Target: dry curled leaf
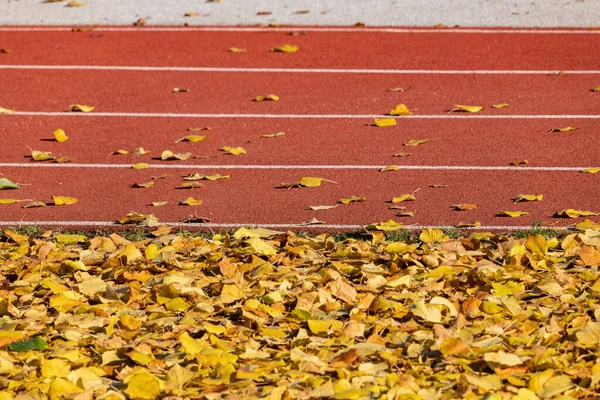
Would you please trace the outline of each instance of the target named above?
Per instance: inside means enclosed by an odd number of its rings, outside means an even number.
[[[361,197],[355,196],[354,195],[347,198],[343,198],[339,200],[339,203],[344,204],[348,204],[356,202],[363,202],[367,200],[365,197]]]
[[[96,108],[93,106],[91,106],[79,104],[69,105],[69,110],[72,112],[80,112],[87,113],[92,111]]]
[[[134,183],[132,186],[132,188],[150,188],[154,186],[155,184],[155,182],[151,181],[147,182],[141,183]]]
[[[188,181],[205,180],[214,181],[224,179],[229,179],[231,175],[223,175],[217,174],[209,175],[205,175],[197,173],[195,173],[184,177],[183,179]]]
[[[389,115],[396,116],[406,116],[412,114],[409,110],[406,105],[402,104],[397,104],[394,109],[392,109],[389,113]]]
[[[226,146],[220,149],[220,150],[228,154],[235,155],[247,154],[246,150],[244,148],[240,147],[232,147]]]
[[[149,168],[149,164],[145,163],[136,163],[132,165],[132,167],[133,169],[138,170]]]
[[[477,208],[477,204],[458,204],[450,206],[455,210],[458,211],[468,210],[472,210],[476,208]]]
[[[198,206],[203,204],[203,200],[199,199],[195,199],[192,197],[187,197],[185,200],[179,203],[180,205],[197,206]]]
[[[325,205],[323,206],[309,206],[309,209],[312,210],[326,210],[335,208],[339,205]]]
[[[376,118],[375,117],[373,126],[382,127],[395,126],[397,125],[396,120],[395,118]]]
[[[529,214],[527,213],[529,212],[519,211],[502,211],[498,213],[497,216],[506,216],[515,218],[518,217]]]
[[[544,198],[542,194],[536,195],[532,195],[518,194],[513,200],[513,202],[530,201],[540,201]]]
[[[429,143],[431,141],[428,139],[412,139],[405,143],[404,142],[404,146],[418,146],[420,145]]]
[[[569,132],[577,130],[578,129],[571,126],[566,126],[568,127],[558,128],[552,128],[547,131],[549,132]]]
[[[267,94],[269,95],[261,96],[255,96],[257,97],[253,100],[256,102],[271,101],[279,101],[279,96],[278,96],[274,94]]]
[[[246,49],[234,47],[232,47],[228,49],[228,52],[235,53],[239,53],[246,52]]]
[[[66,134],[63,129],[58,129],[53,132],[54,137],[56,141],[62,143],[67,141],[68,139],[67,135]]]
[[[413,192],[413,194],[404,194],[400,196],[396,197],[393,197],[391,201],[394,204],[407,201],[415,201],[416,199]]]
[[[15,110],[6,108],[0,107],[0,115],[5,115],[14,114],[15,112]]]
[[[584,216],[594,216],[599,214],[594,212],[581,210],[571,209],[564,209],[562,210],[556,211],[554,215],[555,217],[564,218],[578,218]]]
[[[510,162],[509,165],[517,166],[521,165],[525,165],[529,164],[529,161],[527,160],[514,160]]]
[[[166,150],[161,153],[161,159],[164,160],[187,160],[192,154],[191,152],[181,153],[174,153],[168,150]]]
[[[174,87],[171,91],[173,93],[185,93],[189,92],[189,89],[187,88]]]
[[[407,157],[412,155],[411,153],[403,152],[399,152],[401,153],[396,153],[392,156],[397,157]]]
[[[61,196],[52,196],[54,206],[72,205],[77,203],[78,199],[77,198]]]
[[[483,106],[460,105],[455,105],[453,109],[446,111],[449,112],[462,112],[475,113],[481,111],[483,108]]]
[[[265,134],[260,136],[263,138],[275,138],[280,137],[286,134],[283,132],[277,132],[273,134]]]
[[[379,169],[380,172],[384,172],[397,171],[401,168],[400,167],[396,165],[391,165]]]
[[[581,170],[581,172],[585,173],[594,174],[598,172],[600,172],[600,168],[596,167],[594,168],[589,168]]]
[[[292,53],[294,53],[298,51],[298,47],[294,45],[285,44],[285,45],[278,47],[273,48],[269,51],[273,52]]]
[[[288,188],[311,187],[317,187],[321,186],[321,183],[324,182],[336,183],[336,182],[324,178],[314,177],[303,177],[296,183],[282,183],[277,187],[282,188]]]

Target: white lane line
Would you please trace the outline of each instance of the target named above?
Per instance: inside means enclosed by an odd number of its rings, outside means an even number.
[[[148,168],[163,169],[227,169],[250,170],[257,169],[272,170],[292,170],[296,169],[305,170],[376,170],[386,167],[383,165],[213,165],[191,164],[149,164]],[[399,165],[398,168],[402,170],[445,170],[468,171],[531,171],[580,171],[591,167],[584,167],[532,166],[475,166],[459,165],[455,166],[441,165]],[[24,168],[95,168],[132,169],[132,164],[114,164],[70,163],[0,163],[0,167]]]
[[[352,74],[439,74],[462,75],[545,75],[559,73],[574,75],[589,75],[600,74],[600,70],[568,70],[564,71],[552,70],[450,70],[402,69],[340,69],[318,68],[240,68],[218,67],[195,67],[139,66],[82,65],[14,65],[0,65],[0,69],[21,70],[78,70],[111,71],[156,72],[213,72],[254,73],[297,73]]]
[[[591,35],[600,33],[599,29],[515,29],[459,28],[419,28],[353,27],[325,27],[303,26],[271,27],[235,27],[185,26],[177,27],[155,26],[135,27],[95,26],[93,30],[101,32],[136,32],[140,33],[149,32],[285,32],[294,31],[317,32],[329,32],[334,33],[338,32],[377,33],[426,33],[445,34],[452,33],[467,34],[471,33],[476,34],[484,33],[489,34],[586,34]],[[15,26],[11,27],[0,27],[0,31],[13,32],[36,32],[40,31],[67,32],[73,31],[73,27],[42,27]],[[78,26],[84,28],[89,26]]]
[[[352,114],[236,114],[206,113],[146,113],[124,112],[92,112],[88,113],[74,112],[51,112],[17,111],[12,114],[4,115],[1,117],[20,116],[38,116],[61,117],[142,117],[165,118],[267,118],[271,119],[275,118],[296,119],[361,119],[384,118],[409,119],[600,119],[600,115],[473,115],[469,113],[465,114],[452,113],[442,114],[398,116],[392,116],[381,114],[366,114],[362,115]]]
[[[198,223],[164,222],[160,221],[158,225],[167,225],[177,227],[216,228],[228,228],[251,227],[290,229],[342,229],[355,230],[362,229],[368,225],[352,224],[322,224],[318,225],[270,223],[264,224],[258,223]],[[96,227],[100,226],[117,227],[136,227],[136,225],[123,225],[116,222],[104,221],[0,221],[0,226],[79,226]],[[458,229],[476,230],[526,230],[531,229],[531,226],[497,225],[492,225],[486,226],[482,225],[483,226],[460,228]],[[405,225],[404,228],[411,230],[420,230],[428,228],[456,228],[455,226],[449,225]],[[566,227],[546,227],[542,226],[538,228],[548,228],[560,230],[569,229]]]

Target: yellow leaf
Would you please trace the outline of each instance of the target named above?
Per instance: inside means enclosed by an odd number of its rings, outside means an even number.
[[[460,105],[456,105],[454,106],[455,108],[447,112],[464,112],[475,113],[481,111],[483,108],[483,106],[478,106]]]
[[[139,147],[135,149],[134,154],[135,155],[137,156],[146,154],[150,152],[150,151],[145,150],[143,147]]]
[[[135,183],[131,186],[134,188],[150,188],[154,186],[155,184],[155,182],[151,181],[150,182],[140,183]]]
[[[232,47],[227,50],[232,53],[237,53],[246,52],[246,49],[239,48],[235,47]]]
[[[130,152],[129,151],[121,149],[119,149],[112,152],[111,155],[126,155]]]
[[[252,237],[246,240],[246,242],[257,252],[261,254],[268,255],[278,254],[277,253],[276,249],[274,248],[270,245],[259,238],[257,237]]]
[[[441,312],[439,308],[432,304],[427,304],[422,300],[418,300],[414,305],[411,311],[414,315],[423,319],[428,322],[435,323],[442,323],[442,316]]]
[[[556,211],[554,215],[556,217],[578,218],[582,216],[593,216],[598,214],[598,213],[587,211],[571,209],[563,209],[565,210]]]
[[[313,177],[302,177],[298,182],[300,186],[309,187],[317,187],[321,186],[321,182],[325,180],[326,182],[327,180],[323,178]]]
[[[339,205],[331,205],[329,206],[309,206],[309,209],[314,210],[324,210],[336,208]]]
[[[498,213],[498,216],[509,216],[514,218],[529,214],[527,213],[529,212],[517,211],[502,211]]]
[[[0,204],[11,204],[16,203],[21,201],[22,200],[10,199],[0,199]]]
[[[419,140],[415,139],[411,139],[413,140],[410,140],[406,143],[404,143],[404,146],[416,146],[429,143],[431,141],[428,139]]]
[[[189,336],[188,332],[185,332],[179,336],[179,339],[183,348],[186,353],[193,355],[201,352],[205,345],[202,345],[201,342]]]
[[[165,304],[165,308],[169,311],[171,311],[178,312],[187,310],[190,307],[186,301],[180,297],[176,297],[176,298],[170,300]]]
[[[124,391],[130,398],[139,399],[154,399],[159,398],[161,390],[161,381],[155,376],[144,369],[138,369],[129,376],[126,382],[128,387]]]
[[[183,367],[176,363],[168,372],[166,375],[165,384],[165,388],[168,390],[183,390],[185,385],[194,378],[195,374],[187,368]]]
[[[70,105],[70,111],[75,112],[80,112],[87,113],[92,111],[96,108],[92,106],[91,106],[76,104],[72,105]]]
[[[397,125],[396,120],[397,119],[391,118],[375,118],[374,121],[374,125],[378,127],[382,127],[395,126]]]
[[[256,96],[255,100],[256,102],[269,101],[278,101],[280,97],[274,94],[269,94],[265,96]]]
[[[458,204],[450,206],[455,210],[459,211],[466,210],[472,210],[476,208],[477,208],[477,204]]]
[[[260,136],[263,138],[275,138],[280,137],[286,134],[283,132],[277,132],[273,134],[265,134]]]
[[[545,255],[548,250],[548,245],[546,239],[542,236],[538,234],[530,234],[527,238],[525,244],[526,248],[527,248],[534,253]]]
[[[407,105],[402,104],[398,104],[393,110],[391,110],[389,114],[395,116],[406,116],[411,114],[411,113],[406,106]]]
[[[416,199],[417,198],[413,195],[415,194],[404,194],[400,196],[392,198],[391,202],[394,204],[395,204],[407,201],[415,201]]]
[[[581,170],[581,172],[587,173],[594,174],[598,172],[600,172],[600,168],[596,167],[594,168],[590,168]]]
[[[445,338],[439,346],[440,350],[444,356],[455,355],[459,355],[464,354],[469,352],[469,346],[461,339],[457,337],[449,337]]]
[[[236,285],[228,284],[223,285],[223,286],[219,297],[222,303],[227,304],[233,303],[244,298],[245,296],[244,291]]]
[[[343,322],[336,320],[307,320],[308,326],[311,332],[315,334],[327,333],[330,329],[335,332],[343,330]]]
[[[46,152],[33,150],[31,156],[34,161],[45,161],[54,159],[51,152]]]
[[[185,141],[193,143],[199,142],[204,140],[208,138],[208,136],[204,135],[187,135],[177,141],[176,142],[176,143],[180,142]]]
[[[584,231],[588,229],[600,230],[600,224],[592,221],[588,219],[585,220],[577,224],[576,225],[576,229]]]
[[[191,181],[200,180],[206,180],[213,181],[230,178],[230,175],[222,175],[218,174],[208,175],[202,175],[198,173],[194,173],[196,174],[191,174],[183,178],[185,180]]]
[[[189,92],[189,89],[185,88],[174,87],[172,90],[172,93],[184,93]]]
[[[184,14],[185,17],[194,17],[199,15],[199,13],[193,12],[189,12]]]
[[[56,196],[52,196],[54,206],[70,205],[74,204],[78,202],[78,199],[72,197]]]
[[[82,7],[87,5],[87,3],[85,3],[79,2],[75,0],[72,0],[67,3],[65,7]]]
[[[226,146],[221,149],[221,150],[227,153],[234,155],[247,154],[246,150],[244,148],[240,147],[234,147],[236,148]]]
[[[579,344],[585,347],[595,347],[600,346],[600,322],[593,322],[591,321],[586,324],[586,326],[576,332],[576,336]]]
[[[390,231],[396,231],[402,229],[404,229],[404,225],[402,223],[398,223],[392,220],[388,220],[387,222],[382,222],[371,224],[366,227],[367,230]]]
[[[143,258],[141,251],[137,248],[134,244],[130,243],[117,255],[117,258],[123,260],[125,264],[129,264],[139,259]]]
[[[578,129],[571,126],[566,126],[568,127],[560,128],[552,128],[547,132],[569,132],[577,130]]]
[[[72,234],[59,234],[55,236],[58,243],[68,244],[66,245],[71,245],[79,243],[85,243],[87,240],[86,236],[82,235]]]
[[[6,115],[13,114],[15,112],[14,110],[0,107],[0,115]]]
[[[497,109],[500,108],[504,108],[509,107],[509,104],[505,103],[501,103],[499,104],[493,104],[492,107]]]
[[[365,197],[352,196],[348,198],[343,198],[338,201],[342,204],[347,204],[355,202],[363,202],[367,200]]]
[[[215,325],[205,322],[202,325],[205,330],[209,333],[213,334],[220,335],[228,331],[227,330],[224,326],[219,325]]]
[[[203,204],[203,200],[199,199],[195,199],[192,197],[188,197],[187,199],[179,203],[180,205],[197,206],[198,206]]]
[[[600,92],[600,85],[598,86],[597,86],[591,89],[592,92]]]
[[[65,142],[69,139],[68,138],[65,132],[61,129],[57,129],[57,130],[53,132],[54,138],[55,136],[56,141],[61,142],[59,143]]]
[[[75,398],[74,394],[79,393],[84,391],[83,389],[64,378],[55,378],[50,384],[48,390],[48,395],[50,399],[56,399]]]
[[[186,160],[193,154],[190,152],[183,153],[177,154],[172,152],[168,150],[166,150],[162,152],[161,157],[162,160]]]
[[[43,360],[41,366],[41,373],[44,378],[65,377],[69,374],[70,370],[70,366],[67,360],[60,359],[56,358],[49,360]]]
[[[153,201],[155,202],[151,202],[150,205],[155,207],[162,206],[166,205],[168,202],[169,201]]]
[[[542,194],[536,195],[532,195],[518,194],[513,200],[515,203],[521,201],[540,201],[543,199],[543,195]]]
[[[442,242],[449,240],[449,237],[443,233],[443,231],[437,228],[424,228],[419,237],[421,241],[425,243],[429,243]]]
[[[489,375],[479,376],[468,374],[464,374],[467,381],[471,384],[485,391],[496,391],[501,389],[503,385],[502,386],[502,381],[498,375]]]
[[[135,163],[137,164],[133,164],[132,167],[133,169],[138,170],[145,169],[149,167],[149,164],[145,163]]]
[[[384,167],[379,170],[381,172],[398,171],[400,169],[399,166],[395,165],[392,165]]]
[[[507,353],[502,351],[497,352],[489,352],[484,354],[484,359],[493,369],[500,365],[512,367],[513,366],[521,365],[524,363],[522,359],[516,355]]]
[[[294,45],[285,44],[285,45],[278,47],[273,48],[269,51],[274,52],[293,53],[297,52],[298,51],[298,47]]]
[[[397,157],[405,157],[413,155],[411,153],[401,152],[400,153],[396,153],[392,156]]]
[[[50,298],[49,302],[50,306],[57,310],[57,311],[65,313],[72,309],[80,304],[80,296],[77,292],[71,291],[64,291],[57,295]]]
[[[477,227],[481,226],[481,224],[479,221],[475,221],[472,223],[458,222],[456,225],[457,228]]]

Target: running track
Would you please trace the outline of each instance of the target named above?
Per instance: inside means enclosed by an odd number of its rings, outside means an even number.
[[[0,225],[36,224],[92,227],[109,225],[131,211],[156,215],[161,222],[176,223],[191,215],[210,218],[209,228],[255,225],[294,227],[313,218],[326,222],[322,229],[354,229],[372,222],[394,220],[418,227],[455,225],[459,222],[479,221],[484,229],[516,229],[540,221],[545,225],[566,226],[579,221],[551,218],[555,211],[568,208],[600,212],[600,174],[581,173],[581,169],[600,166],[600,94],[589,90],[600,85],[600,30],[417,29],[337,28],[120,28],[100,27],[88,32],[71,32],[70,28],[0,27],[0,47],[12,52],[0,55],[0,107],[17,110],[13,115],[0,115],[0,174],[23,185],[20,190],[0,191],[0,197],[50,201],[52,194],[79,198],[77,205],[22,209],[23,203],[0,205]],[[201,189],[178,189],[184,176],[194,173],[231,175],[228,180],[204,181]],[[397,126],[378,128],[370,125],[402,102],[414,113],[397,119]],[[297,182],[304,175],[334,180],[316,188],[277,188],[281,182]],[[390,198],[414,192],[417,200],[403,204],[415,217],[397,217]],[[31,150],[50,151],[74,160],[64,164],[31,161]],[[335,205],[339,199],[355,195],[368,201],[312,212],[308,206]],[[161,161],[162,150],[194,153],[186,161]],[[485,106],[480,113],[446,113],[456,104]],[[512,200],[517,194],[544,194],[543,201],[514,204]],[[298,53],[273,53],[268,50],[287,43],[299,46]],[[67,112],[70,104],[95,105],[91,114]],[[218,151],[222,146],[245,147],[247,155],[234,156]],[[174,142],[190,133],[209,136],[199,143]],[[70,138],[62,144],[52,140],[52,132],[61,127]],[[256,95],[279,94],[279,102],[253,102]],[[130,187],[167,173],[148,190]],[[530,213],[518,218],[498,217],[497,212],[517,210]],[[200,207],[177,205],[188,196],[205,201]],[[476,203],[476,210],[452,211],[451,204]],[[411,139],[429,139],[429,143],[415,147],[403,146]],[[133,170],[130,165],[140,162],[151,164],[149,169]],[[398,165],[399,171],[379,172],[381,166]],[[140,146],[152,152],[139,156],[131,154]],[[568,126],[578,128],[572,132],[547,132]],[[285,135],[274,139],[260,136],[282,131]],[[164,207],[148,206],[152,201],[169,201]],[[527,165],[511,166],[512,160],[529,160]],[[211,127],[207,131],[189,132],[190,127]],[[174,87],[190,89],[188,93],[171,93]],[[110,154],[119,148],[131,152],[126,155]],[[247,50],[241,53],[227,52],[231,46]],[[498,103],[509,103],[508,108],[491,108]],[[393,157],[400,152],[412,153],[406,157]]]

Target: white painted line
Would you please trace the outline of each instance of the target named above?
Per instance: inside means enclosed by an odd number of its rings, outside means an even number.
[[[163,169],[226,169],[249,170],[257,169],[270,170],[292,170],[296,169],[305,170],[376,170],[386,167],[383,165],[213,165],[191,164],[149,164],[148,168]],[[532,166],[477,166],[459,165],[455,166],[441,165],[399,165],[398,168],[402,170],[444,170],[467,171],[538,171],[580,171],[591,167],[584,167]],[[85,168],[132,169],[132,164],[113,164],[69,163],[0,163],[0,167],[27,168]]]
[[[362,229],[368,225],[352,224],[323,224],[315,225],[268,223],[264,224],[250,223],[198,223],[164,222],[160,221],[158,225],[167,225],[175,227],[216,228],[230,228],[251,227],[289,229],[332,229],[355,230]],[[94,227],[102,226],[113,227],[125,227],[125,228],[138,227],[135,225],[123,225],[116,222],[104,221],[0,221],[0,226],[71,226]],[[459,228],[459,229],[476,230],[526,230],[531,229],[531,226],[496,225],[482,226],[476,227]],[[411,230],[420,230],[428,228],[456,228],[455,226],[449,225],[405,225],[404,228]],[[560,230],[569,229],[566,227],[546,227],[542,226],[538,228],[547,228]]]
[[[179,67],[157,66],[121,66],[99,65],[12,65],[0,65],[0,69],[19,70],[81,70],[104,71],[162,72],[210,72],[257,73],[292,73],[357,74],[439,74],[462,75],[545,75],[559,73],[574,75],[595,75],[600,74],[600,70],[568,70],[564,71],[552,70],[435,70],[417,69],[413,70],[403,69],[338,69],[316,68],[239,68],[217,67]]]
[[[501,28],[497,29],[477,28],[420,28],[366,27],[325,27],[303,26],[273,27],[251,27],[185,26],[177,27],[155,26],[135,27],[95,26],[93,30],[100,32],[135,32],[139,33],[150,32],[287,32],[294,31],[317,32],[327,32],[332,33],[341,32],[374,33],[395,33],[454,34],[566,34],[600,34],[600,29],[584,29],[511,29]],[[36,32],[40,31],[63,32],[71,32],[74,27],[40,27],[18,26],[8,27],[0,27],[0,31],[13,32]]]
[[[76,117],[139,117],[166,118],[267,118],[272,119],[276,118],[295,119],[362,119],[385,118],[408,119],[600,119],[600,115],[475,115],[468,113],[464,114],[454,113],[423,115],[395,116],[391,116],[383,114],[366,114],[362,115],[352,114],[223,114],[219,113],[215,114],[189,113],[145,113],[123,112],[92,112],[88,113],[76,112],[45,112],[23,111],[17,111],[12,114],[3,115],[2,117],[7,118],[11,116]]]

